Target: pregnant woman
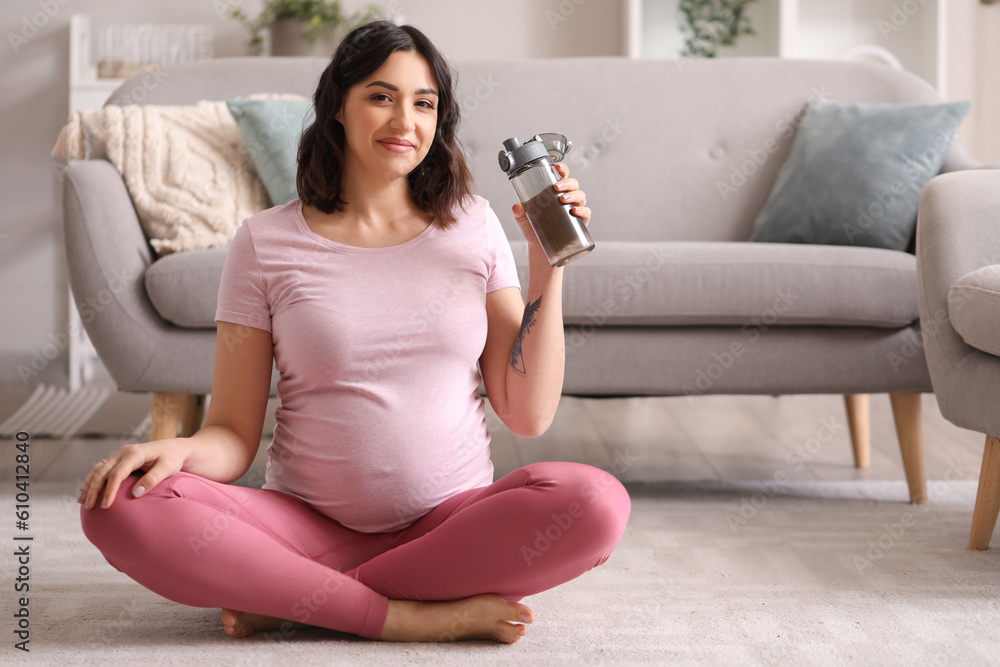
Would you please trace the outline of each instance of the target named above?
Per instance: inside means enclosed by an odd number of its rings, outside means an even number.
[[[261,629],[314,626],[390,641],[446,641],[477,637],[513,644],[535,617],[520,600],[575,578],[606,561],[623,534],[631,508],[629,496],[614,475],[574,461],[528,464],[494,481],[480,380],[496,413],[515,434],[535,438],[550,426],[561,395],[565,358],[561,300],[563,268],[551,267],[519,203],[511,210],[528,243],[530,276],[525,305],[508,239],[488,201],[470,192],[472,178],[455,135],[460,121],[450,65],[419,29],[382,20],[354,29],[339,46],[312,96],[316,117],[299,142],[297,181],[299,199],[258,212],[239,226],[225,260],[216,313],[218,334],[210,409],[203,427],[192,436],[123,446],[90,469],[80,493],[82,530],[112,566],[156,593],[184,605],[221,608],[225,632],[239,638]],[[262,489],[231,485],[248,471],[259,448],[274,361],[280,373],[276,421]],[[591,217],[584,193],[561,162],[558,190],[585,224]]]

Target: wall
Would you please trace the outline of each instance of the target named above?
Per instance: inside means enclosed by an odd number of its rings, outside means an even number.
[[[1000,125],[996,122],[1000,114],[1000,70],[997,66],[1000,56],[1000,4],[985,5],[976,0],[951,0],[949,6],[948,98],[952,100],[972,100],[973,107],[959,129],[964,144],[974,158],[992,165],[1000,165]]]
[[[69,21],[73,12],[91,15],[95,51],[98,32],[103,25],[142,23],[196,23],[214,26],[216,57],[246,55],[247,34],[240,24],[219,14],[227,0],[173,0],[166,2],[127,0],[5,0],[0,6],[0,84],[5,94],[0,109],[0,320],[0,382],[21,382],[18,365],[30,368],[32,358],[51,342],[62,352],[37,375],[27,376],[27,383],[64,381],[67,374],[68,293],[61,225],[61,186],[49,154],[68,115]],[[394,10],[426,33],[450,59],[516,59],[565,56],[616,55],[623,53],[620,0],[498,0],[467,2],[440,0],[392,0]],[[263,0],[228,0],[256,16]],[[365,3],[345,0],[344,7],[351,12]]]

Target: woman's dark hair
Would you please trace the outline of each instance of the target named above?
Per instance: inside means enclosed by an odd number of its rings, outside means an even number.
[[[432,145],[424,159],[408,176],[414,203],[422,210],[432,212],[439,224],[446,229],[455,221],[451,211],[456,204],[464,206],[471,195],[472,177],[456,135],[460,120],[460,110],[454,95],[451,68],[445,58],[419,29],[410,25],[398,25],[386,19],[369,22],[353,30],[343,39],[321,77],[313,97],[315,120],[303,133],[298,149],[297,190],[301,201],[329,214],[343,209],[345,202],[341,196],[341,185],[345,160],[345,128],[334,116],[342,108],[351,87],[377,71],[396,50],[415,51],[426,60],[436,79],[439,93],[437,124]]]

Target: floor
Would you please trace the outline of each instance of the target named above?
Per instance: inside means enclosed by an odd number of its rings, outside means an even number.
[[[985,436],[952,426],[940,416],[933,394],[921,398],[931,503],[918,509],[901,501],[904,478],[888,395],[871,395],[871,466],[855,470],[842,395],[655,397],[600,399],[563,397],[553,425],[539,439],[514,437],[488,409],[496,477],[535,460],[572,460],[606,468],[627,484],[633,504],[628,530],[607,565],[529,599],[538,619],[526,639],[511,647],[464,642],[438,645],[370,644],[323,634],[296,636],[271,634],[235,644],[222,632],[218,609],[198,609],[170,603],[109,567],[79,532],[79,511],[72,495],[55,493],[35,499],[32,514],[56,548],[32,562],[32,578],[44,583],[33,595],[33,614],[44,619],[30,639],[43,664],[116,664],[135,657],[127,648],[142,646],[145,664],[329,664],[332,654],[340,664],[645,664],[797,664],[995,664],[1000,644],[997,630],[997,547],[980,553],[965,550]],[[142,435],[151,401],[138,395],[109,399],[87,424],[117,436],[31,439],[31,480],[77,487],[93,462]],[[757,488],[780,473],[800,482],[764,506],[756,504]],[[260,485],[265,456],[263,445],[254,466],[237,484]],[[0,423],[11,420],[20,403],[0,389]],[[0,460],[0,481],[11,482],[16,451],[10,446]],[[261,445],[269,443],[275,405],[271,404]],[[678,481],[674,484],[642,486],[648,480]],[[736,482],[728,491],[711,480]]]
[[[553,424],[544,435],[534,439],[515,436],[498,420],[487,402],[487,425],[492,434],[492,454],[497,478],[527,463],[548,460],[581,461],[610,471],[624,482],[712,480],[771,480],[782,470],[790,481],[905,480],[888,394],[870,396],[872,457],[868,469],[855,469],[842,395],[735,396],[596,398],[563,397]],[[130,393],[108,401],[99,418],[114,435],[31,440],[31,481],[82,480],[91,464],[127,442],[143,442],[143,419],[148,420],[150,398]],[[933,394],[921,395],[928,480],[944,479],[950,468],[966,479],[978,476],[985,435],[957,427],[941,417]],[[277,398],[271,400],[258,457],[249,472],[235,483],[260,486]],[[0,482],[13,479],[14,456],[0,459]]]

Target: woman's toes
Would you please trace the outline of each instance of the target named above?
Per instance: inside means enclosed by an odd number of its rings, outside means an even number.
[[[226,635],[235,636],[237,619],[235,610],[230,609],[222,609],[221,617]]]
[[[496,638],[503,643],[515,643],[526,634],[527,629],[524,625],[501,622],[501,626],[497,634],[500,635]]]
[[[534,615],[532,610],[528,607],[519,603],[515,603],[511,605],[512,609],[512,615],[509,620],[520,623],[532,623],[534,620]]]
[[[236,638],[243,638],[253,633],[253,628],[248,624],[242,613],[231,609],[222,609],[222,620],[226,634]]]

